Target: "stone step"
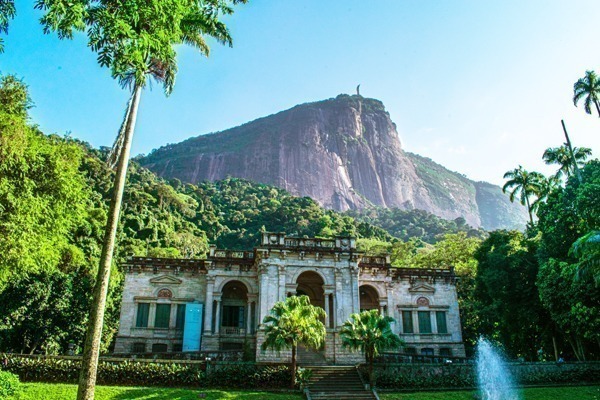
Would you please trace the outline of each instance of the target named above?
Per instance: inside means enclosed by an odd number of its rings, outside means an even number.
[[[372,392],[364,390],[365,391],[359,392],[342,391],[334,392],[315,392],[311,391],[310,394],[312,399],[317,400],[335,399],[338,400],[352,399],[359,400],[371,400],[375,399],[375,398]]]

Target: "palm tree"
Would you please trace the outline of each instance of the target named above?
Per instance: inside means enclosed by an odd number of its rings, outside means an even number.
[[[520,203],[527,206],[530,222],[533,226],[533,220],[532,215],[533,209],[529,198],[540,192],[540,183],[544,176],[537,172],[528,172],[519,165],[519,167],[504,174],[503,178],[508,180],[504,185],[502,189],[504,193],[512,189],[509,194],[510,201],[513,202],[518,194]]]
[[[8,33],[8,27],[9,21],[15,17],[16,11],[14,3],[14,0],[0,0],[0,33]],[[0,54],[4,51],[3,41],[0,37]]]
[[[218,42],[231,45],[232,41],[226,26],[219,20],[220,15],[233,13],[230,4],[245,2],[245,0],[132,0],[84,0],[74,3],[70,0],[38,0],[35,7],[46,11],[41,20],[45,33],[55,31],[60,38],[72,38],[75,31],[85,31],[88,37],[88,45],[98,56],[99,65],[110,68],[112,76],[131,92],[123,120],[108,162],[117,168],[100,261],[84,348],[81,373],[79,379],[78,400],[93,400],[102,329],[112,261],[132,138],[134,131],[141,92],[152,79],[162,85],[167,96],[174,86],[177,69],[175,45],[184,43],[196,48],[204,55],[209,55],[209,48],[204,39],[205,35],[215,38]]]
[[[374,359],[384,350],[397,348],[404,344],[398,336],[392,332],[391,325],[394,319],[387,316],[381,316],[378,310],[370,310],[364,311],[359,314],[355,313],[351,315],[349,320],[344,323],[340,332],[343,346],[355,351],[359,350],[363,352],[368,366],[369,381],[372,386],[375,384],[373,370]]]
[[[550,193],[560,187],[561,182],[560,178],[556,176],[544,177],[540,180],[535,194],[536,198],[531,204],[531,208],[533,212],[537,212],[541,203],[545,201]]]
[[[579,259],[578,272],[577,276],[581,279],[583,277],[589,274],[593,279],[597,287],[600,286],[600,231],[596,230],[592,230],[575,241],[570,248],[569,254]]]
[[[311,305],[308,296],[292,296],[287,298],[285,302],[277,302],[271,310],[270,315],[266,316],[263,321],[264,326],[265,340],[261,346],[262,351],[269,349],[280,351],[286,349],[291,349],[292,353],[291,362],[291,388],[295,387],[296,365],[296,354],[298,345],[302,344],[310,348],[319,349],[324,342],[326,331],[322,320],[326,317],[325,312],[322,308]]]
[[[575,168],[569,150],[565,144],[559,147],[551,148],[546,149],[543,155],[543,159],[547,165],[556,164],[560,166],[554,177],[560,179],[564,176],[567,178],[575,173]],[[592,149],[584,147],[579,148],[574,146],[573,151],[573,157],[576,161],[579,167],[583,167],[587,158],[592,155]]]
[[[584,98],[584,108],[587,114],[592,114],[591,105],[594,104],[600,118],[600,80],[594,71],[587,70],[583,78],[580,78],[574,85],[574,92],[573,101],[576,107],[579,101]]]

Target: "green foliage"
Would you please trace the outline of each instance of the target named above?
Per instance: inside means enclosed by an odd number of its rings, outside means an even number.
[[[15,17],[16,13],[15,5],[14,4],[14,0],[0,0],[0,33],[8,33],[8,27],[9,21]],[[3,40],[4,39],[0,38],[0,53],[4,52]]]
[[[7,399],[19,393],[21,386],[18,376],[10,372],[0,370],[0,399]]]
[[[213,389],[197,388],[191,389],[171,388],[112,386],[96,386],[95,400],[121,400],[125,399],[148,400],[165,400],[169,399],[186,400],[197,400],[202,397],[211,400],[235,399],[258,400],[300,400],[305,398],[299,392],[283,391],[273,392],[267,391],[249,390]],[[77,392],[77,386],[66,384],[27,383],[23,385],[23,391],[15,400],[56,400],[75,399]]]
[[[580,100],[584,99],[584,109],[587,114],[592,114],[592,105],[594,105],[600,117],[600,80],[594,71],[587,70],[583,78],[580,78],[574,85],[574,92],[573,101],[576,107]]]
[[[351,314],[349,320],[345,322],[340,331],[340,335],[342,339],[342,346],[354,351],[360,351],[364,353],[369,370],[369,381],[371,385],[375,385],[375,376],[373,373],[373,364],[375,357],[379,356],[382,351],[389,350],[393,350],[403,345],[403,341],[392,331],[391,324],[394,320],[393,318],[380,315],[378,310],[363,311],[359,314],[355,313]]]
[[[288,382],[291,370],[286,366],[268,366],[249,363],[216,364],[208,367],[204,364],[138,362],[125,360],[121,362],[100,361],[98,368],[98,383],[110,385],[141,385],[145,386],[190,387],[256,388],[284,388]],[[22,381],[31,382],[72,383],[77,382],[81,361],[70,359],[46,358],[27,358],[5,355],[7,362],[4,369],[20,376]]]
[[[4,76],[0,82],[0,165],[0,258],[0,289],[11,277],[18,277],[33,272],[56,270],[66,257],[76,256],[70,246],[69,235],[81,222],[90,198],[90,190],[86,187],[84,178],[78,170],[83,154],[81,148],[65,139],[54,136],[46,137],[34,127],[27,126],[27,109],[31,106],[26,87],[12,76]]]
[[[504,345],[510,357],[524,357],[530,360],[536,360],[536,352],[544,342],[542,336],[547,324],[547,313],[540,303],[538,290],[535,284],[538,271],[538,265],[535,255],[537,247],[536,241],[525,237],[522,233],[515,231],[496,231],[490,233],[490,237],[484,241],[474,256],[479,263],[475,280],[475,296],[477,303],[477,317],[479,321],[479,333]]]
[[[509,192],[509,198],[512,203],[517,197],[520,203],[527,206],[529,214],[530,223],[533,224],[533,219],[532,214],[535,210],[533,206],[534,202],[532,198],[539,195],[541,191],[541,182],[545,179],[543,175],[537,172],[529,172],[519,165],[519,167],[505,173],[503,178],[507,180],[502,189],[504,193]]]
[[[375,371],[379,388],[388,389],[409,389],[418,390],[440,388],[470,388],[476,386],[476,379],[473,365],[455,365],[439,366],[417,365],[397,364],[381,367],[377,366]],[[560,366],[553,363],[539,363],[535,364],[515,364],[509,365],[511,374],[520,385],[538,385],[561,384],[592,383],[600,381],[600,369],[597,364],[585,364]],[[367,372],[362,368],[361,373]]]
[[[420,240],[427,243],[433,244],[442,239],[443,235],[450,233],[455,233],[464,232],[470,237],[481,237],[485,236],[484,230],[477,230],[466,224],[464,218],[457,218],[454,220],[445,220],[423,210],[403,210],[396,208],[384,208],[377,207],[361,210],[352,210],[345,213],[363,223],[383,229],[390,235],[405,242],[411,240]],[[381,238],[380,234],[367,236],[375,236]]]
[[[323,345],[325,339],[326,331],[325,327],[322,321],[326,318],[325,312],[322,308],[311,305],[310,300],[308,296],[292,296],[287,298],[285,302],[281,301],[277,302],[270,311],[270,314],[263,319],[265,339],[261,346],[262,351],[269,349],[279,351],[286,349],[292,349],[291,388],[296,384],[296,350],[298,345],[301,344],[309,348],[318,349]]]
[[[553,164],[557,164],[559,168],[555,175],[555,178],[560,180],[564,177],[567,178],[575,174],[575,167],[569,150],[565,144],[559,147],[546,149],[542,157],[545,163],[549,165]],[[578,167],[582,168],[585,164],[585,160],[592,155],[592,150],[585,147],[581,148],[573,147],[573,155],[577,163]]]
[[[600,161],[592,160],[581,171],[582,182],[574,178],[569,179],[565,187],[557,189],[549,194],[546,202],[540,206],[538,213],[538,228],[541,233],[540,248],[538,254],[540,269],[537,279],[541,300],[554,322],[562,332],[576,357],[581,360],[600,356],[598,317],[600,300],[597,289],[600,274],[595,232],[600,229],[600,211],[597,200],[600,196]]]
[[[231,38],[226,27],[219,19],[222,15],[234,13],[231,5],[245,0],[222,1],[216,0],[201,2],[185,0],[124,1],[94,0],[82,1],[74,4],[68,0],[38,0],[35,7],[46,11],[41,20],[45,32],[55,31],[60,38],[72,38],[75,31],[85,31],[88,38],[88,45],[93,51],[98,53],[98,64],[110,68],[112,76],[124,86],[146,87],[148,76],[163,84],[167,95],[172,90],[177,70],[175,45],[184,43],[196,48],[204,55],[209,55],[209,48],[203,36],[208,35],[219,42],[231,45]]]

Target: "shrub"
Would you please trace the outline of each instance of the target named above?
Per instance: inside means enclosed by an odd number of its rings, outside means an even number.
[[[12,373],[5,371],[0,370],[0,399],[7,399],[11,396],[15,395],[19,391],[20,387],[20,382],[18,376]]]
[[[260,388],[264,389],[285,388],[289,384],[290,371],[288,366],[281,365],[271,366],[257,365],[253,363],[217,363],[209,365],[197,363],[165,363],[143,362],[127,360],[116,362],[101,361],[98,366],[98,383],[106,385],[124,385],[159,386],[174,387],[178,386],[193,387],[236,388]],[[6,355],[4,369],[18,375],[22,381],[27,381],[57,383],[77,383],[81,361],[74,359],[47,358],[43,357],[30,358]]]

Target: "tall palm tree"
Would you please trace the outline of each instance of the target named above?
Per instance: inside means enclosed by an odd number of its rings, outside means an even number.
[[[541,203],[545,201],[550,193],[558,188],[561,184],[561,180],[555,174],[554,176],[546,177],[541,178],[538,185],[537,190],[535,194],[536,198],[531,204],[532,212],[537,212]]]
[[[8,33],[8,27],[9,21],[15,17],[16,13],[15,5],[14,4],[14,0],[0,0],[0,33]],[[4,51],[3,41],[0,37],[0,54]]]
[[[263,351],[269,349],[280,351],[286,349],[291,349],[292,353],[291,362],[291,388],[295,387],[297,345],[302,344],[310,348],[319,349],[323,343],[325,339],[326,330],[322,320],[326,317],[325,312],[322,308],[311,305],[308,296],[291,296],[284,302],[277,302],[271,310],[270,315],[266,316],[263,321],[264,326],[265,340],[261,346]]]
[[[573,101],[575,105],[583,98],[584,100],[584,108],[587,114],[592,114],[591,106],[593,103],[596,108],[597,112],[600,118],[600,80],[594,71],[587,70],[583,78],[580,78],[574,85],[574,92]]]
[[[556,164],[560,166],[558,170],[554,176],[560,180],[563,176],[568,177],[574,174],[575,170],[570,152],[566,145],[559,146],[561,147],[550,148],[546,149],[543,155],[543,159],[547,165]],[[579,167],[583,167],[587,158],[592,155],[592,151],[590,148],[582,147],[581,148],[573,147],[573,156]]]
[[[383,351],[389,349],[395,349],[401,346],[403,342],[397,335],[392,332],[391,325],[394,319],[387,316],[381,316],[378,310],[363,311],[359,314],[355,313],[351,315],[349,320],[344,323],[340,332],[342,340],[342,345],[352,350],[358,350],[363,352],[368,366],[369,381],[372,387],[375,383],[373,368],[374,359]]]
[[[84,348],[82,366],[79,381],[78,400],[93,400],[99,351],[111,267],[132,139],[135,127],[139,102],[142,91],[152,79],[162,85],[167,96],[172,91],[177,70],[175,44],[187,44],[196,48],[204,55],[209,55],[209,48],[203,37],[208,36],[215,38],[218,42],[231,45],[232,41],[226,26],[219,20],[220,15],[233,13],[232,5],[246,0],[82,0],[74,3],[70,0],[37,0],[36,8],[46,11],[41,20],[45,33],[55,31],[60,38],[72,38],[76,31],[84,31],[87,35],[89,48],[98,54],[99,65],[110,68],[112,77],[131,92],[122,123],[108,162],[117,168],[103,245]]]
[[[533,226],[532,208],[530,198],[540,192],[540,181],[545,178],[541,173],[535,172],[528,172],[519,165],[519,167],[504,174],[503,178],[508,180],[504,185],[502,189],[504,193],[509,191],[509,198],[512,203],[518,195],[521,205],[526,205],[528,211],[530,222]]]

